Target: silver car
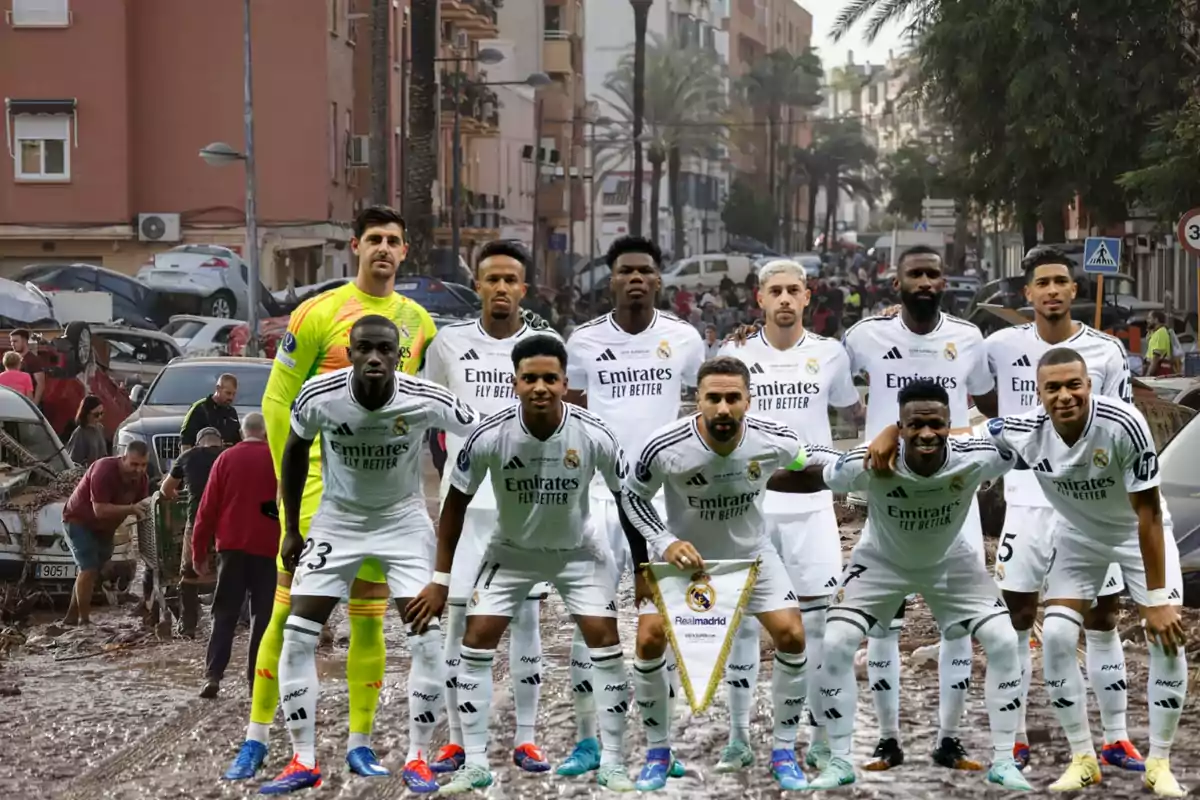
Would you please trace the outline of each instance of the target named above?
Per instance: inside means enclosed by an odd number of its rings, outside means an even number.
[[[195,299],[197,313],[210,317],[246,319],[248,315],[248,268],[240,256],[229,248],[213,245],[190,244],[178,246],[154,255],[152,260],[139,271],[138,278],[160,293],[177,296],[189,296]],[[264,317],[276,316],[278,302],[260,283],[260,315]]]

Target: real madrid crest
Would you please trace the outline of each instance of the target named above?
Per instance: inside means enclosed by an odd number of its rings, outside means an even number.
[[[1092,460],[1095,467],[1103,469],[1109,465],[1109,457],[1106,451],[1102,449],[1095,449]]]
[[[840,604],[844,601],[845,593],[845,588],[839,588],[836,595],[836,603]]]
[[[407,424],[403,417],[397,417],[393,423],[392,430],[393,435],[398,436],[402,436],[406,435],[409,429]]]
[[[474,607],[478,606],[479,602],[479,594],[477,590],[473,592],[470,601],[470,606]]]
[[[403,322],[399,326],[399,331],[401,338],[405,339],[410,338],[410,334],[408,328]]]
[[[995,577],[999,580],[1003,580],[1005,576],[1005,570],[1003,564],[996,564],[995,569]]]
[[[952,492],[958,493],[964,490],[964,479],[960,476],[954,476],[949,483],[949,487]]]
[[[577,469],[580,465],[580,458],[577,450],[573,449],[568,449],[563,459],[564,466],[569,469]]]
[[[945,360],[953,361],[957,359],[958,355],[956,346],[954,342],[949,342],[945,345],[944,354]]]
[[[805,368],[808,373],[812,375],[816,375],[819,373],[820,367],[819,361],[815,358],[811,358],[806,361]]]
[[[659,342],[656,352],[657,356],[661,359],[669,359],[672,353],[670,345],[668,341],[664,339]]]
[[[704,613],[710,611],[715,607],[716,593],[709,580],[708,576],[702,576],[701,578],[690,583],[686,589],[685,602],[690,610],[697,613]]]
[[[762,471],[761,466],[757,460],[751,460],[747,467],[747,475],[750,480],[757,480],[761,477]]]

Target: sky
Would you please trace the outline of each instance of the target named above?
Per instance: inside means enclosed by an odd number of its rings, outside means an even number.
[[[829,33],[843,0],[799,0],[799,4],[814,16],[812,43],[818,49],[826,68],[845,64],[849,51],[853,51],[855,64],[881,64],[886,61],[889,48],[899,52],[902,48],[900,26],[893,26],[884,30],[871,46],[862,41],[862,29],[864,25],[859,26],[839,42],[835,43]]]

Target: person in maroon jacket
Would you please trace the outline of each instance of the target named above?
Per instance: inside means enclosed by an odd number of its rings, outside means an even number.
[[[144,517],[149,513],[147,468],[148,462],[148,448],[144,442],[136,441],[128,445],[123,456],[101,458],[91,464],[64,507],[63,517],[66,539],[78,568],[69,608],[63,625],[90,624],[90,606],[96,580],[102,568],[112,558],[115,531],[129,516]]]
[[[199,696],[208,699],[216,698],[230,657],[232,645],[243,602],[249,594],[251,629],[247,667],[247,678],[252,687],[258,647],[270,619],[274,602],[279,531],[276,478],[273,461],[266,440],[265,422],[259,412],[245,414],[241,425],[242,441],[221,453],[213,465],[195,519],[192,532],[192,556],[196,571],[202,574],[209,572],[207,563],[209,543],[215,538],[217,554],[217,583],[212,606],[213,623],[207,648],[205,682]]]

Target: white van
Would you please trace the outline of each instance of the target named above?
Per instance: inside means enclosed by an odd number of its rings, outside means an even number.
[[[744,282],[753,269],[751,257],[741,255],[730,255],[717,253],[688,257],[674,263],[663,272],[662,283],[664,287],[670,287],[694,289],[699,287],[714,288],[726,277],[730,278],[735,284]]]

